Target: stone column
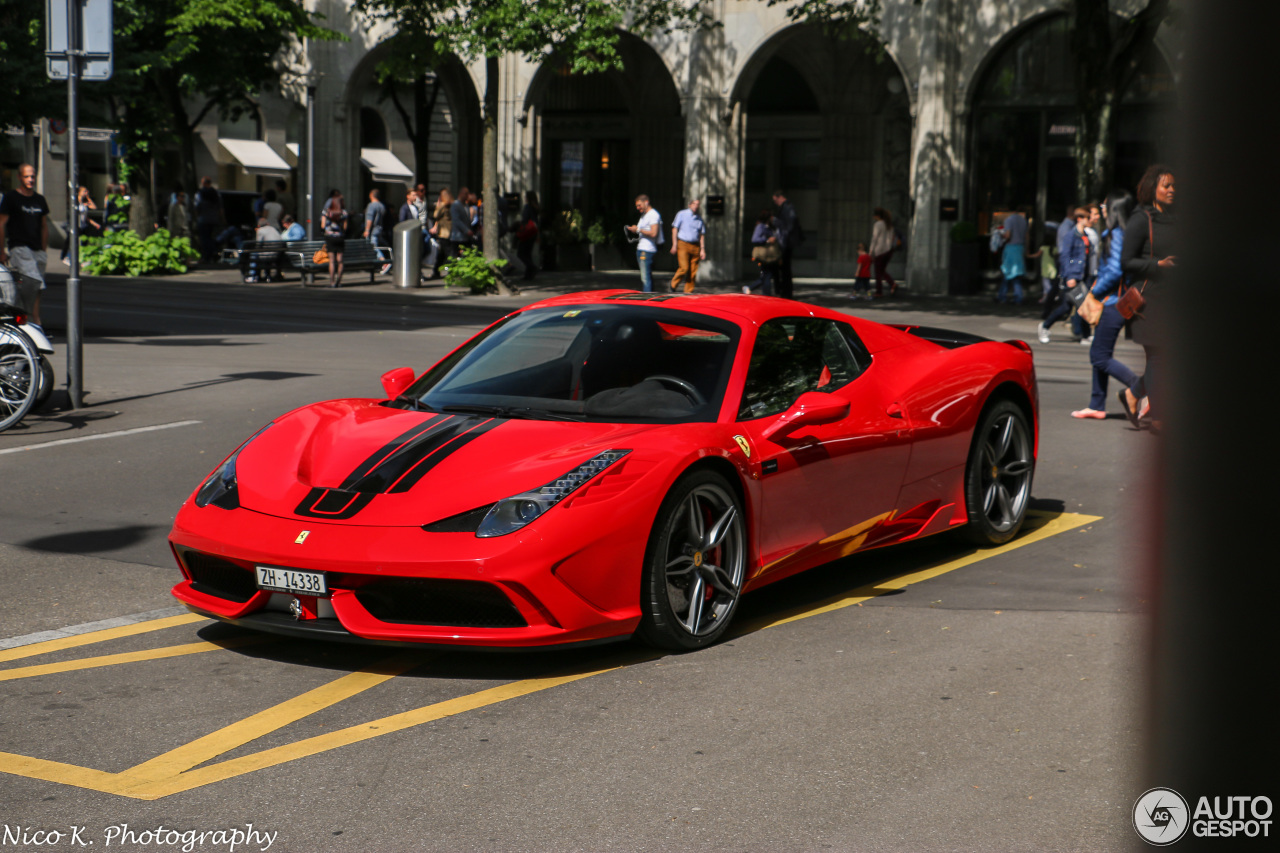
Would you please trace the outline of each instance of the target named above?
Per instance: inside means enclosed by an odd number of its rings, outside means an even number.
[[[707,227],[707,259],[700,265],[698,278],[709,281],[730,281],[738,279],[741,254],[741,129],[744,119],[743,109],[729,98],[729,62],[723,29],[695,34],[692,41],[687,78],[689,82],[682,100],[685,117],[685,156],[683,182],[683,197],[703,200],[702,215]],[[724,210],[722,215],[710,215],[707,196],[723,196]],[[666,216],[668,226],[676,211]]]
[[[956,130],[958,94],[957,0],[923,0],[921,14],[920,68],[916,107],[911,173],[912,195],[914,206],[908,250],[908,278],[911,290],[918,293],[946,294],[948,286],[951,223],[939,220],[939,209],[942,198],[959,198],[962,172],[962,155]]]

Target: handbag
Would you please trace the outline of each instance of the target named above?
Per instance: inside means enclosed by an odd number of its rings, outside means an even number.
[[[1146,302],[1143,292],[1149,280],[1145,280],[1139,287],[1127,287],[1120,296],[1116,304],[1117,309],[1125,320],[1129,320],[1136,316],[1141,318]],[[1150,213],[1148,211],[1149,237],[1149,243],[1151,250],[1151,258],[1155,258],[1153,227]]]
[[[326,248],[322,247],[315,252],[312,258],[312,263],[319,265],[327,265],[329,261],[329,256]]]
[[[1089,290],[1082,282],[1078,282],[1075,286],[1068,289],[1065,294],[1065,298],[1070,302],[1073,310],[1078,311],[1085,301],[1089,294]]]
[[[757,263],[766,264],[773,264],[779,262],[782,254],[780,249],[775,243],[768,243],[753,247],[751,254],[751,259]]]

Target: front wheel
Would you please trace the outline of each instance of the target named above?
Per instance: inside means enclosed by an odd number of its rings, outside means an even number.
[[[747,565],[745,524],[740,503],[730,483],[715,471],[701,470],[681,479],[667,496],[658,512],[646,551],[646,563],[642,578],[642,618],[637,634],[648,643],[663,649],[689,650],[711,645],[725,633],[739,600]]]
[[[986,546],[1004,544],[1015,536],[1024,522],[1029,501],[1034,470],[1033,443],[1027,417],[1021,408],[1009,400],[1000,400],[987,408],[982,415],[974,435],[966,471],[965,491],[969,523],[964,528],[967,538],[977,544]]]
[[[39,380],[39,354],[26,335],[11,325],[0,325],[0,432],[5,430],[21,421],[34,404]]]

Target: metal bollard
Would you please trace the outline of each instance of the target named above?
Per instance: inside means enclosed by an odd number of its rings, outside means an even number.
[[[392,277],[396,286],[402,288],[411,288],[419,286],[422,243],[422,224],[416,219],[409,219],[395,225],[393,231],[393,263]]]

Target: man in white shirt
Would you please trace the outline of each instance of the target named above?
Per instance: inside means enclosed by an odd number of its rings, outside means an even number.
[[[652,266],[658,247],[663,241],[660,214],[651,205],[647,195],[641,194],[636,198],[635,206],[641,217],[636,226],[626,226],[627,230],[637,234],[639,238],[637,246],[637,259],[640,269],[643,292],[652,292]]]

